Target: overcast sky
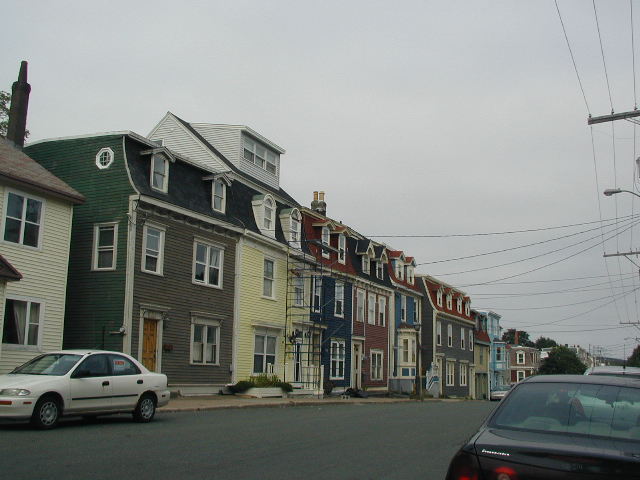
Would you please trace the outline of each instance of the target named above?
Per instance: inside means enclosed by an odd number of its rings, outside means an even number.
[[[281,186],[306,206],[315,190],[325,190],[329,215],[368,235],[444,235],[515,231],[584,224],[579,226],[513,234],[436,238],[376,238],[417,258],[422,273],[432,274],[471,294],[473,307],[491,309],[502,315],[502,326],[528,330],[533,339],[545,334],[563,343],[604,346],[609,355],[620,357],[634,348],[640,329],[627,324],[639,321],[639,269],[623,256],[604,260],[602,254],[640,249],[640,228],[631,224],[640,207],[628,193],[609,198],[600,193],[607,187],[637,190],[635,126],[627,120],[587,127],[587,115],[608,115],[611,107],[592,2],[558,0],[585,93],[588,110],[579,86],[554,1],[299,1],[72,1],[40,2],[21,0],[3,6],[0,89],[10,90],[22,60],[27,60],[32,88],[28,122],[30,140],[129,129],[145,136],[168,110],[190,122],[245,124],[288,150],[281,158]],[[627,0],[595,2],[614,111],[632,111],[635,105],[630,5]],[[640,2],[634,2],[634,35],[640,43]],[[428,263],[505,249],[503,253],[440,263]]]

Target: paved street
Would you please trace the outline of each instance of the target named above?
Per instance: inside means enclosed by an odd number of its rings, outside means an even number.
[[[104,417],[92,424],[74,419],[64,421],[57,429],[50,431],[35,431],[22,424],[1,424],[0,431],[3,446],[0,461],[1,477],[19,480],[34,479],[183,479],[231,478],[236,479],[287,479],[292,478],[323,479],[403,479],[408,478],[443,479],[450,458],[459,446],[475,429],[496,404],[477,401],[445,402],[430,401],[423,403],[334,405],[258,408],[159,413],[152,424],[142,425],[132,423],[129,416]]]

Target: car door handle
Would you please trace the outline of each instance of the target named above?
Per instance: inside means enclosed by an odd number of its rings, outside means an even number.
[[[143,384],[143,380],[142,379],[138,379],[140,380],[137,380],[137,384]]]
[[[109,381],[103,381],[102,384],[102,386],[109,386],[110,382],[109,384]]]

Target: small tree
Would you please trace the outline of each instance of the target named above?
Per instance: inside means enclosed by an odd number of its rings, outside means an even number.
[[[551,374],[583,374],[586,369],[586,367],[572,350],[562,346],[558,346],[553,348],[549,354],[549,356],[542,361],[537,373],[544,375]]]
[[[558,346],[557,342],[551,338],[540,336],[534,343],[535,348],[539,349],[546,348],[550,348]]]
[[[524,346],[531,347],[535,346],[531,340],[530,341],[529,334],[525,331],[518,331],[518,340],[517,344]],[[503,333],[502,340],[509,344],[516,344],[515,336],[516,332],[516,329],[509,329]]]
[[[629,357],[627,361],[627,365],[630,366],[636,367],[640,367],[640,345],[638,345]]]

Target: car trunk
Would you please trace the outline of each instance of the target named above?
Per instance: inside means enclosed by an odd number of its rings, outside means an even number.
[[[487,429],[475,440],[475,448],[484,477],[488,480],[497,479],[502,472],[510,476],[506,478],[522,480],[543,478],[547,480],[563,479],[568,480],[589,478],[608,479],[613,478],[640,479],[640,442],[618,439],[599,438],[576,435],[559,435],[550,433],[509,430]]]

